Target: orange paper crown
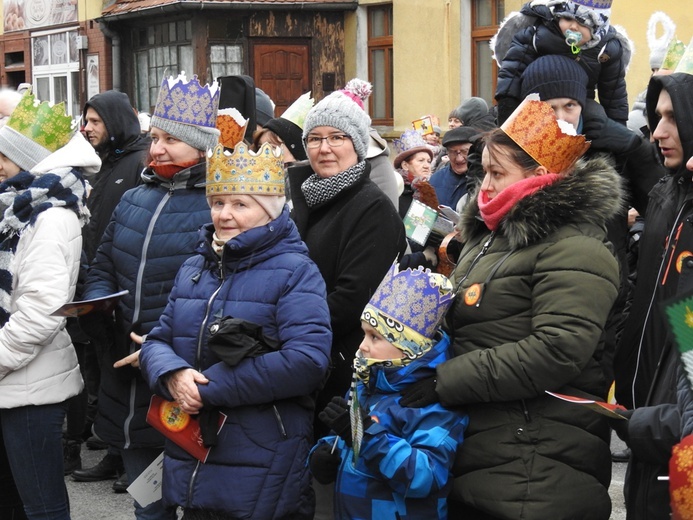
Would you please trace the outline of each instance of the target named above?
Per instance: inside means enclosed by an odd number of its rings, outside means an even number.
[[[561,173],[567,170],[587,151],[591,143],[585,140],[584,135],[571,135],[564,132],[559,125],[552,107],[547,103],[540,101],[538,94],[530,94],[525,99],[504,123],[501,128],[508,136],[536,161],[551,173]]]
[[[216,122],[216,126],[220,133],[219,143],[225,147],[233,149],[239,143],[243,140],[249,120],[244,118],[240,112],[234,108],[226,108],[218,110]]]

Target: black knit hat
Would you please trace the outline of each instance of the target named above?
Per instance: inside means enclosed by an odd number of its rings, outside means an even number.
[[[293,156],[299,161],[306,160],[307,156],[303,145],[302,136],[302,129],[297,125],[287,119],[279,117],[268,120],[264,127],[274,132],[284,143]]]
[[[560,55],[546,55],[538,58],[528,65],[522,76],[521,96],[523,100],[528,94],[538,93],[542,101],[557,98],[570,98],[575,100],[584,107],[587,91],[588,76],[584,69],[574,60]]]

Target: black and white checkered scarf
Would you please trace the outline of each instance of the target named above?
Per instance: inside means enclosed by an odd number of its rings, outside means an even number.
[[[82,226],[88,221],[89,212],[86,206],[86,191],[84,181],[80,174],[66,168],[62,168],[54,173],[35,175],[28,172],[22,172],[0,184],[0,212],[2,216],[0,223],[0,327],[4,326],[10,318],[13,274],[10,269],[22,231],[33,225],[41,212],[53,207],[64,207],[76,213]]]
[[[361,161],[352,167],[332,177],[322,178],[315,173],[306,179],[301,186],[307,205],[312,207],[332,199],[342,191],[357,183],[366,172],[366,165],[365,161]]]

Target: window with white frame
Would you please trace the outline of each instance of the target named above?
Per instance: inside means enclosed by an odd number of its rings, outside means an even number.
[[[81,111],[79,100],[79,52],[77,44],[78,30],[75,28],[66,30],[33,33],[31,38],[32,50],[32,80],[34,93],[39,100],[55,103],[65,102],[66,113],[75,118],[79,118]]]

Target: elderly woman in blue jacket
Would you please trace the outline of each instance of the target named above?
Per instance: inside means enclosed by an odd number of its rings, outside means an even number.
[[[312,441],[313,397],[327,374],[332,337],[325,285],[285,206],[282,155],[267,143],[256,154],[240,143],[231,155],[219,145],[208,157],[206,194],[211,208],[212,223],[202,228],[196,256],[187,261],[180,270],[167,307],[157,327],[148,336],[139,356],[143,373],[155,393],[173,402],[188,415],[218,411],[228,416],[204,464],[172,442],[166,441],[162,497],[166,505],[183,507],[185,519],[250,518],[256,519],[313,518],[313,507],[308,470],[305,463]],[[267,352],[261,355],[238,356],[234,365],[208,341],[223,320],[231,317],[260,328]],[[232,353],[244,352],[242,344],[231,339],[222,348]]]

